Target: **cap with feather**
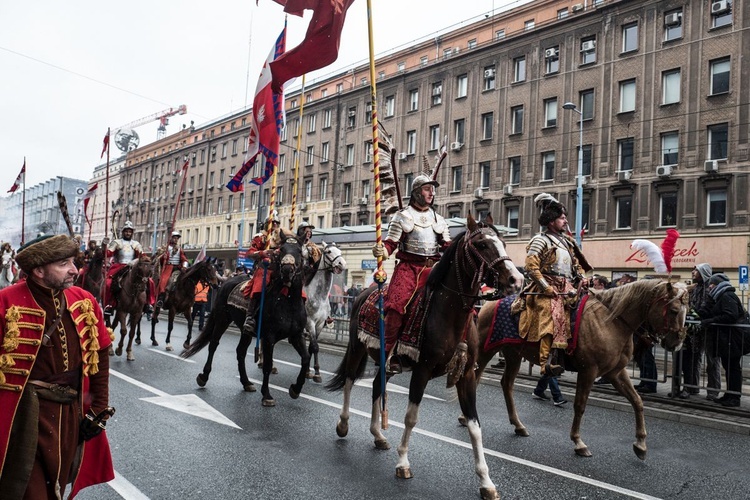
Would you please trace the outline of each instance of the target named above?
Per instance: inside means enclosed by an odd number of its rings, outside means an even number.
[[[546,226],[550,223],[564,214],[567,214],[566,207],[562,204],[553,196],[547,193],[541,193],[534,198],[536,206],[540,209],[541,212],[539,216],[538,221],[541,226]]]

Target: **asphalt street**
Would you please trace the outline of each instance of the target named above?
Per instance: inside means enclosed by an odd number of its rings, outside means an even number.
[[[177,350],[169,354],[162,346],[167,322],[163,320],[156,326],[160,347],[151,347],[148,342],[134,348],[135,362],[114,356],[111,363],[111,401],[118,411],[107,427],[117,474],[113,482],[84,490],[79,499],[247,499],[380,499],[384,498],[479,499],[479,482],[475,474],[468,434],[457,422],[459,410],[454,391],[445,389],[445,378],[431,381],[421,408],[419,423],[410,443],[409,456],[414,476],[411,480],[395,479],[397,452],[407,400],[408,374],[395,377],[389,385],[390,428],[385,433],[392,447],[389,451],[376,451],[369,430],[370,380],[361,381],[352,393],[350,429],[348,437],[339,439],[334,432],[343,395],[326,391],[322,385],[308,381],[299,399],[293,401],[286,392],[299,371],[299,358],[288,343],[278,343],[275,357],[279,373],[270,379],[277,407],[262,408],[259,393],[243,393],[236,370],[237,335],[227,331],[217,352],[211,377],[205,388],[198,388],[195,379],[207,357],[205,349],[188,361],[177,356],[186,334],[186,325],[176,324],[172,342]],[[610,499],[619,498],[742,499],[750,489],[749,437],[706,426],[696,426],[673,419],[647,418],[649,456],[642,462],[633,454],[634,422],[632,413],[590,405],[583,420],[582,436],[595,456],[588,458],[576,457],[568,436],[573,414],[572,402],[561,407],[531,398],[528,381],[516,385],[517,411],[532,434],[528,438],[516,437],[508,421],[500,388],[482,383],[477,394],[488,468],[502,498]],[[340,363],[340,354],[325,351],[321,356],[324,382]],[[252,363],[252,349],[247,361],[250,376],[259,387],[262,374]],[[368,365],[368,376],[376,375],[372,364]]]

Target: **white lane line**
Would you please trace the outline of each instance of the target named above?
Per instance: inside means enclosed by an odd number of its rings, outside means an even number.
[[[136,487],[116,471],[115,472],[115,478],[111,481],[107,483],[111,488],[123,498],[127,500],[149,500],[149,498]]]
[[[169,357],[185,362],[191,363],[195,363],[194,359],[189,359],[183,358],[176,354],[171,353],[166,351],[155,348],[151,347],[153,348],[148,348],[149,351],[152,352]]]
[[[110,369],[109,371],[110,375],[113,375],[129,383],[138,387],[154,394],[158,396],[166,397],[170,396],[169,394],[132,378],[124,374],[120,373],[115,370]]]
[[[485,454],[510,462],[553,474],[601,489],[638,499],[647,500],[661,500],[656,497],[586,477],[573,473],[534,462],[489,449],[484,447]],[[413,432],[451,444],[471,450],[471,443],[458,440],[414,427]],[[341,410],[341,405],[303,393],[299,396],[311,401]],[[370,413],[350,408],[350,413],[364,417],[369,420],[371,416]],[[279,391],[285,391],[288,389],[269,383],[269,387]],[[398,422],[389,421],[390,425],[403,429],[404,425]],[[250,379],[254,383],[262,385],[262,381]]]

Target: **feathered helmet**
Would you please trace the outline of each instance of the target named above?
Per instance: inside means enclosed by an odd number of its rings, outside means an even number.
[[[123,226],[121,230],[121,232],[126,230],[128,229],[134,231],[134,226],[132,222],[130,221],[126,221]]]
[[[275,209],[274,211],[270,213],[267,217],[264,222],[264,226],[266,226],[270,223],[280,223],[278,213]]]
[[[553,196],[547,193],[540,193],[535,199],[535,203],[540,210],[538,221],[541,226],[546,226],[561,216],[568,213],[566,207],[562,204]]]

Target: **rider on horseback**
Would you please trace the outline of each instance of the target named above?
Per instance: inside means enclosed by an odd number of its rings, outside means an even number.
[[[551,376],[558,376],[564,371],[563,358],[568,340],[571,336],[570,319],[570,309],[575,307],[579,295],[575,289],[580,285],[585,286],[584,272],[592,270],[575,241],[565,232],[568,226],[566,208],[549,194],[543,193],[536,197],[535,201],[542,211],[538,219],[539,224],[546,229],[532,238],[527,246],[527,256],[525,262],[525,270],[531,280],[519,298],[525,301],[525,309],[522,309],[519,326],[519,334],[531,342],[539,341],[539,363],[542,368],[542,373]]]
[[[171,235],[169,244],[166,250],[160,257],[161,270],[159,282],[158,299],[156,305],[160,308],[166,303],[170,292],[174,290],[174,280],[170,279],[175,271],[184,272],[188,267],[188,260],[184,252],[179,245],[179,240],[181,236],[180,231],[173,231]]]
[[[268,262],[276,246],[274,237],[274,233],[278,231],[280,226],[280,221],[275,211],[266,218],[263,227],[264,230],[254,235],[250,247],[247,252],[247,256],[254,261],[253,275],[244,292],[250,299],[242,332],[243,335],[255,336],[256,332],[256,317],[260,304],[260,298],[263,286],[263,271],[260,264],[265,261]],[[270,271],[266,273],[266,286],[270,281],[271,275]],[[265,231],[271,225],[269,233]]]
[[[420,174],[413,180],[409,206],[399,211],[390,222],[387,236],[382,244],[374,244],[372,252],[375,257],[387,258],[397,250],[396,256],[399,260],[392,275],[384,305],[385,319],[385,348],[388,355],[388,374],[399,373],[402,369],[397,360],[390,362],[396,342],[402,329],[404,317],[409,304],[422,284],[421,280],[426,278],[431,268],[440,258],[440,251],[450,246],[450,235],[446,220],[432,208],[436,187],[440,184],[425,174]]]
[[[126,221],[121,231],[122,238],[113,240],[109,245],[107,249],[107,258],[113,258],[113,262],[107,273],[105,304],[104,314],[108,316],[112,314],[113,310],[116,306],[116,296],[119,292],[119,278],[123,275],[129,264],[144,252],[139,242],[133,240],[134,228],[132,221]]]
[[[315,266],[319,261],[321,257],[321,252],[317,245],[311,241],[312,231],[316,228],[307,221],[303,221],[297,228],[297,237],[302,246],[303,256],[305,261],[304,270],[306,277],[310,277],[309,273],[314,271]]]

